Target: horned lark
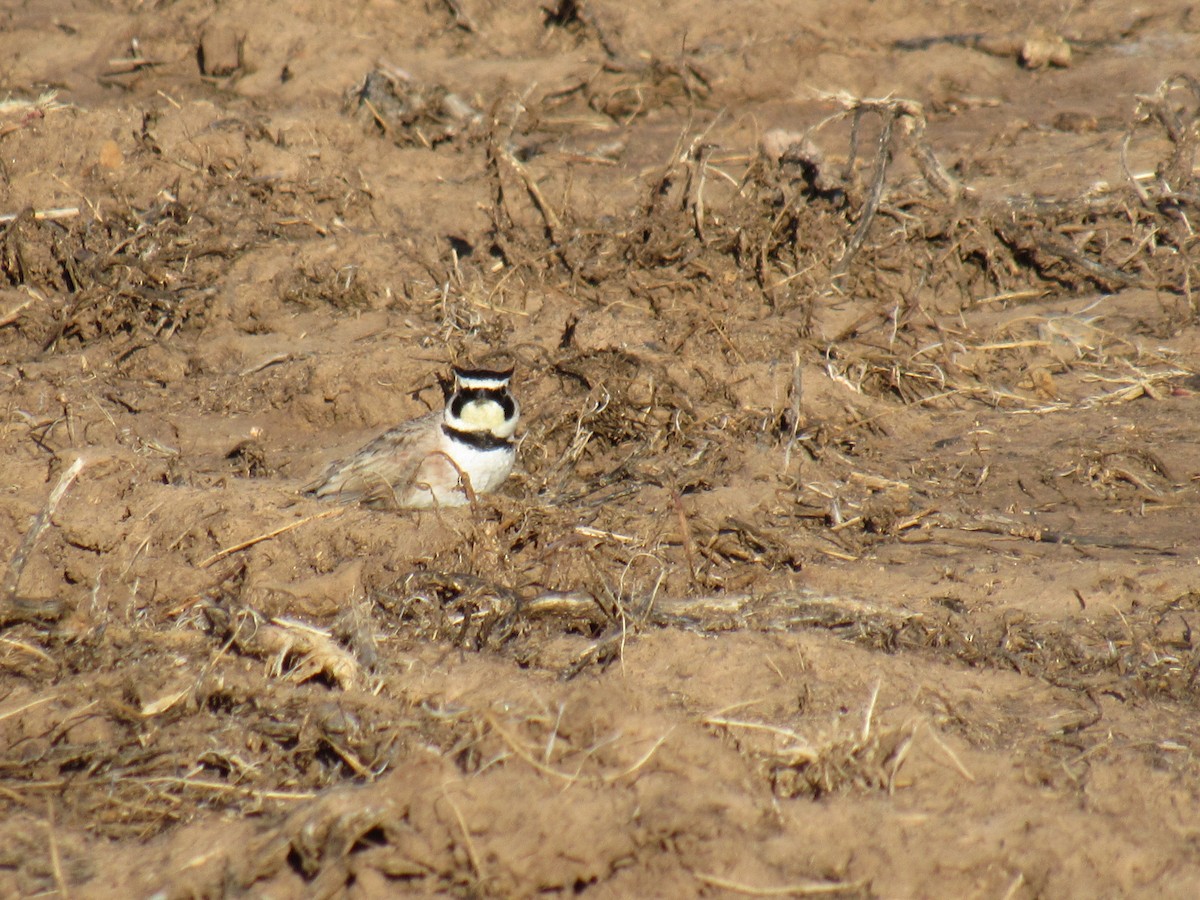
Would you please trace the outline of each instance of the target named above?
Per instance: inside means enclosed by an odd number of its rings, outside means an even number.
[[[465,505],[471,494],[483,494],[497,489],[512,471],[516,450],[512,440],[521,409],[509,389],[512,372],[454,368],[454,383],[446,390],[445,409],[404,423],[380,435],[349,458],[333,463],[319,480],[305,489],[314,496],[384,508],[423,508]]]

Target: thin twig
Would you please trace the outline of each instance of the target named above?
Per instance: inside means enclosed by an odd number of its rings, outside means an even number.
[[[494,730],[517,756],[532,766],[538,771],[563,780],[571,784],[575,783],[579,777],[579,773],[571,774],[560,771],[539,761],[528,752],[513,735],[503,728],[491,714],[486,714],[485,721]]]
[[[465,31],[473,34],[478,32],[478,28],[471,16],[465,11],[460,0],[443,0],[445,5],[454,17],[455,25]]]
[[[932,727],[927,727],[926,729],[936,745],[940,748],[950,761],[955,769],[969,782],[975,783],[976,779],[953,751],[942,739]]]
[[[536,181],[525,166],[519,161],[506,148],[496,147],[497,155],[506,162],[521,179],[528,193],[542,217],[551,238],[556,246],[562,246],[561,236],[562,226],[561,221],[542,193]]]
[[[695,562],[696,552],[691,527],[684,508],[682,498],[678,491],[674,491],[672,498],[675,512],[679,523],[681,542],[684,548],[686,560],[692,585],[698,587],[697,571]]]
[[[135,783],[143,785],[160,784],[220,793],[239,793],[254,799],[289,801],[300,801],[311,800],[318,796],[316,792],[302,791],[291,792],[268,790],[260,790],[243,786],[183,777],[161,776],[152,776],[132,779]]]
[[[0,721],[18,715],[27,710],[35,707],[41,704],[57,698],[57,694],[50,694],[38,698],[12,709],[0,712]]]
[[[605,775],[603,779],[605,783],[613,783],[621,779],[633,774],[646,765],[658,750],[666,741],[670,734],[669,732],[657,739],[651,748],[635,763],[630,767],[622,772]]]
[[[484,873],[479,855],[472,840],[464,817],[457,805],[450,796],[444,784],[442,791],[445,800],[450,807],[458,823],[464,839],[464,845],[472,868],[476,876],[480,881],[484,880]]]
[[[79,207],[63,207],[31,211],[32,218],[39,221],[46,220],[56,220],[74,217],[80,215]],[[22,216],[24,212],[0,214],[0,223],[9,223],[15,221]]]
[[[813,896],[830,895],[860,891],[866,884],[866,879],[853,882],[838,882],[804,881],[770,887],[758,887],[749,885],[716,875],[693,871],[692,875],[703,883],[736,893],[762,897]]]
[[[335,507],[277,528],[221,550],[206,559],[199,564],[199,568],[206,568],[232,554],[248,548],[266,540],[271,539],[315,520],[331,518],[341,515],[346,511],[347,507]]]
[[[18,320],[22,311],[31,306],[34,302],[41,301],[45,299],[39,292],[27,288],[29,295],[26,300],[0,316],[0,328],[12,324]]]
[[[35,518],[10,562],[9,570],[0,586],[0,604],[8,606],[15,600],[20,578],[37,539],[48,525],[58,506],[73,482],[87,464],[83,456],[79,456],[62,474],[57,484],[50,494],[45,506]]]
[[[786,477],[790,467],[792,453],[796,442],[799,429],[802,409],[802,397],[803,385],[801,359],[799,351],[793,351],[793,362],[791,408],[792,418],[789,428],[788,440],[785,442],[783,470],[781,474]]]
[[[63,870],[56,832],[53,797],[47,797],[47,830],[49,854],[55,882],[59,896],[65,900],[69,900],[70,894]]]
[[[869,193],[860,215],[859,223],[842,256],[833,269],[832,277],[835,284],[841,281],[848,271],[850,264],[861,248],[878,209],[886,181],[887,172],[891,159],[891,134],[898,114],[893,110],[879,110],[883,123],[877,143],[875,166]]]

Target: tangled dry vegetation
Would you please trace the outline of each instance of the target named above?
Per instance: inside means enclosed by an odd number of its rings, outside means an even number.
[[[426,644],[445,654],[498,654],[569,679],[614,663],[643,630],[670,628],[709,632],[826,629],[869,648],[953,656],[966,666],[1017,670],[1079,693],[1192,698],[1200,662],[1192,637],[1193,593],[1106,619],[1094,634],[1016,619],[1001,622],[949,604],[938,614],[789,588],[788,577],[816,558],[847,559],[937,525],[1038,541],[1075,539],[962,512],[861,461],[857,446],[899,407],[976,405],[1041,413],[1156,396],[1191,374],[1173,359],[1077,317],[994,320],[991,309],[1043,296],[1139,287],[1160,297],[1162,333],[1195,318],[1195,164],[1200,84],[1181,74],[1141,100],[1124,145],[1161,150],[1158,167],[1074,197],[1000,196],[972,187],[972,172],[947,170],[929,146],[919,103],[835,96],[838,112],[807,134],[767,132],[758,148],[716,146],[707,128],[688,126],[630,204],[597,210],[564,170],[538,167],[547,146],[589,115],[629,121],[651,107],[705,98],[709,86],[698,62],[625,61],[616,50],[594,78],[536,100],[503,97],[483,111],[446,89],[382,67],[367,75],[346,106],[377,139],[483,157],[491,230],[480,239],[457,238],[449,254],[407,244],[410,296],[397,300],[465,356],[502,345],[533,380],[555,385],[526,431],[519,495],[482,502],[452,540],[404,570],[369,564],[351,574],[334,559],[312,575],[344,581],[339,612],[305,622],[255,598],[246,572],[249,552],[313,529],[329,540],[357,511],[311,509],[299,520],[232,542],[197,538],[195,561],[205,583],[118,621],[92,606],[24,594],[21,577],[63,498],[93,463],[86,456],[54,472],[52,494],[16,547],[0,593],[4,677],[53,689],[3,711],[27,723],[0,760],[3,793],[58,797],[70,785],[70,813],[104,837],[148,836],[194,815],[195,802],[248,813],[311,798],[348,781],[367,781],[428,751],[466,773],[512,757],[551,780],[612,782],[637,771],[660,745],[606,746],[600,735],[569,735],[550,714],[508,720],[478,707],[440,705],[416,693],[398,699],[383,688],[401,661],[395,648]],[[116,366],[213,325],[212,294],[233,260],[251,250],[322,231],[320,222],[352,213],[361,189],[330,173],[299,184],[273,182],[201,159],[151,197],[104,197],[95,211],[25,209],[2,223],[3,345],[17,367],[121,335],[129,340]],[[415,832],[401,810],[348,805],[334,792],[264,836],[257,869],[225,873],[243,888],[289,865],[327,895],[371,859],[391,875],[465,891],[481,874],[468,834]],[[919,726],[873,724],[874,696],[856,726],[815,737],[731,714],[709,716],[704,726],[736,737],[780,797],[819,796],[856,786],[891,791]],[[522,310],[531,294],[576,297],[578,310],[636,307],[637,350],[603,344],[573,312],[549,342],[516,341],[487,310]],[[286,305],[351,313],[376,302],[378,283],[316,266],[278,285]],[[1079,475],[1119,490],[1165,478],[1159,461],[1094,456]],[[47,458],[88,440],[66,407],[60,415],[16,424]],[[213,483],[167,448],[140,447],[141,459],[160,483],[200,487]],[[266,484],[281,473],[281,463],[252,441],[231,450],[227,474]],[[808,392],[803,373],[813,362],[862,401],[852,408]],[[736,472],[760,499],[753,518],[723,509],[719,490]],[[62,847],[77,869],[26,869],[29,886],[86,878],[78,847]],[[602,144],[572,150],[577,165],[603,171],[617,151]],[[0,867],[43,856],[33,837],[0,850]],[[270,141],[251,119],[230,119],[228,141]],[[559,5],[557,28],[597,29],[573,3]],[[141,122],[138,153],[163,154],[152,114]],[[290,382],[270,382],[272,361],[241,375],[286,394]],[[779,389],[772,403],[752,397],[766,372]],[[643,526],[648,508],[670,511],[651,530]],[[854,894],[863,885],[833,880],[824,887]],[[53,97],[42,99],[39,115],[62,115]],[[682,350],[709,362],[679,365]],[[113,392],[105,401],[139,411]]]

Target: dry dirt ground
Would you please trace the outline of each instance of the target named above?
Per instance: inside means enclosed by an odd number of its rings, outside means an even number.
[[[0,454],[0,896],[513,896],[1200,897],[1200,652],[1197,242],[1200,15],[1190,3],[745,0],[660,3],[366,0],[17,0],[0,9]],[[321,503],[298,490],[331,458],[442,401],[438,383],[453,362],[514,366],[524,416],[517,471],[501,492],[465,509],[400,514]]]

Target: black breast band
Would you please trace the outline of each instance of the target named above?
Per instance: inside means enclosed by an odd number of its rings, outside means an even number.
[[[453,440],[457,441],[479,450],[494,450],[511,447],[511,441],[507,438],[498,437],[489,431],[466,431],[454,428],[444,423],[442,427],[444,433]]]

